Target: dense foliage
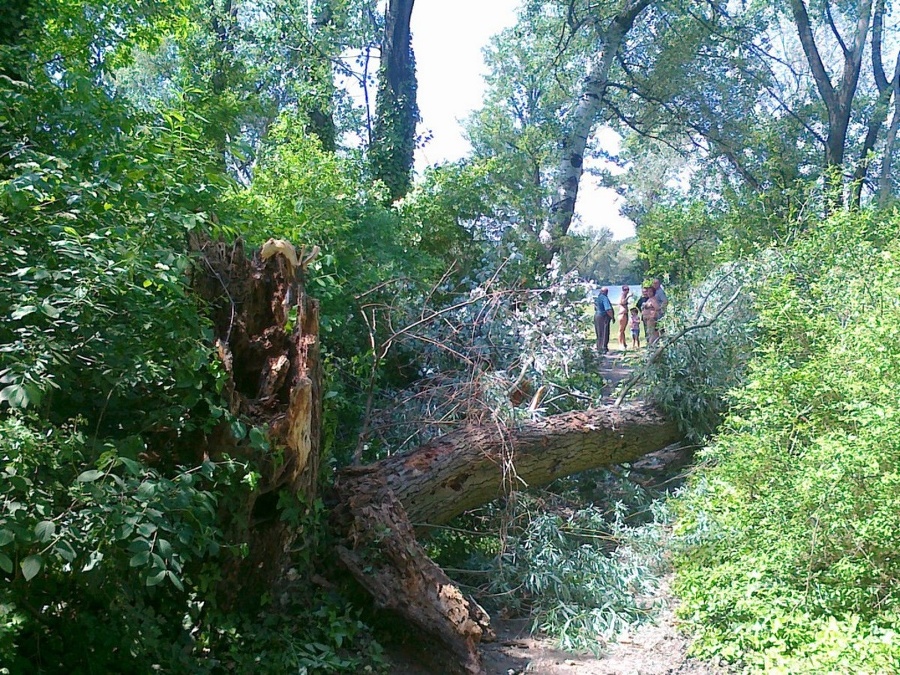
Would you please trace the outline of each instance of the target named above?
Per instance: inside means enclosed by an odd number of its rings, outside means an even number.
[[[248,555],[249,524],[240,507],[258,487],[267,431],[229,413],[206,309],[191,290],[199,234],[258,245],[275,236],[319,251],[303,281],[321,303],[321,336],[326,368],[322,482],[336,466],[394,454],[464,422],[503,425],[600,403],[602,383],[589,339],[592,283],[665,276],[672,299],[661,351],[642,364],[643,390],[701,447],[701,464],[676,508],[682,614],[697,637],[694,650],[767,672],[898,672],[898,381],[897,214],[858,208],[867,199],[887,206],[895,194],[894,151],[900,115],[880,59],[894,29],[888,3],[828,3],[805,36],[806,3],[735,3],[523,1],[516,23],[489,46],[486,102],[468,121],[472,157],[412,176],[416,114],[414,60],[405,41],[399,86],[380,68],[376,119],[340,85],[341,77],[370,92],[370,53],[393,21],[373,0],[154,0],[14,0],[0,13],[0,672],[359,672],[380,666],[380,647],[337,586],[309,583],[328,545],[325,507],[278,503],[283,518],[302,533],[284,595],[237,608],[223,570]],[[524,614],[568,649],[591,650],[627,625],[647,620],[669,547],[669,511],[625,472],[561,480],[549,492],[490,505],[480,512],[430,542],[435,557],[462,569],[505,614]],[[562,168],[576,165],[620,190],[638,227],[637,241],[615,243],[601,221],[551,233]],[[246,457],[210,457],[199,450],[215,428],[251,449]],[[617,153],[589,142],[600,123],[624,134]],[[577,128],[588,147],[564,152]],[[627,26],[615,21],[627,7],[640,8]],[[827,63],[824,75],[811,54],[816,41]],[[504,479],[516,486],[512,447]],[[841,85],[822,80],[850,66]]]
[[[761,334],[745,385],[731,394],[731,410],[680,505],[679,533],[688,546],[680,561],[678,586],[684,600],[681,613],[699,636],[694,648],[701,655],[720,655],[765,672],[895,672],[900,666],[900,645],[896,634],[898,598],[897,445],[896,409],[898,308],[896,291],[898,221],[896,215],[868,212],[836,215],[783,252],[779,271],[768,274],[757,298]]]
[[[354,640],[369,645],[358,618],[329,593],[258,617],[233,613],[223,603],[222,569],[246,554],[246,523],[222,515],[240,512],[260,475],[253,463],[221,457],[214,462],[194,451],[214,426],[227,421],[235,437],[263,447],[264,432],[230,416],[219,390],[223,384],[203,306],[189,289],[193,264],[189,241],[200,230],[232,237],[240,230],[253,239],[259,215],[223,160],[223,137],[210,131],[209,109],[176,95],[133,103],[134,88],[111,86],[110,70],[127,64],[134,45],[153,50],[160,43],[148,36],[182,25],[176,4],[156,3],[142,11],[106,16],[126,29],[118,30],[82,2],[35,6],[24,25],[33,28],[0,51],[0,57],[15,65],[15,78],[0,78],[0,267],[0,462],[4,477],[0,494],[0,664],[2,672],[151,672],[206,672],[223,667],[245,671],[264,659],[273,673],[301,668],[357,672],[363,665],[346,650]],[[317,520],[295,524],[310,531],[307,564],[317,550]],[[334,189],[355,192],[355,183]],[[232,160],[239,144],[224,152]],[[296,597],[316,597],[303,588]],[[314,184],[305,193],[321,194]]]

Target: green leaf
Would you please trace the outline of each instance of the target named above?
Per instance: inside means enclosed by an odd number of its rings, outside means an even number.
[[[146,565],[150,558],[150,551],[146,550],[133,555],[129,562],[129,567],[137,567]]]
[[[33,305],[28,305],[26,306],[17,307],[11,314],[11,319],[18,320],[23,318],[37,311],[39,309]]]
[[[143,482],[138,488],[136,496],[139,501],[149,501],[154,495],[156,491],[156,484],[148,482]]]
[[[266,432],[258,427],[253,427],[250,431],[249,436],[250,442],[252,447],[259,450],[269,450],[269,441]]]
[[[52,319],[58,318],[61,314],[61,311],[55,307],[50,303],[49,299],[45,299],[41,306],[41,311],[48,317]]]
[[[242,440],[247,434],[245,425],[238,419],[234,419],[230,424],[230,429],[233,436],[235,440]]]
[[[3,546],[13,541],[15,537],[14,533],[8,529],[0,529],[0,546]]]
[[[167,571],[166,575],[174,586],[180,591],[184,590],[182,583],[178,577],[172,571]]]
[[[4,553],[0,552],[0,569],[7,573],[12,573],[13,569],[13,561]]]
[[[162,582],[162,580],[166,577],[167,573],[165,569],[155,574],[147,577],[146,582],[146,587],[155,586]]]
[[[89,470],[84,472],[83,472],[78,476],[76,480],[83,483],[91,482],[95,481],[100,478],[104,475],[104,471],[94,470]]]
[[[134,476],[138,476],[142,474],[142,469],[141,464],[137,461],[124,457],[119,457],[118,460],[126,469],[128,473]]]
[[[38,523],[35,527],[35,535],[38,541],[48,543],[55,533],[57,527],[53,521],[45,520]]]
[[[148,537],[152,536],[155,531],[156,533],[157,527],[154,523],[145,522],[138,525],[136,529],[139,534],[144,537]]]
[[[129,551],[134,552],[149,551],[151,547],[150,543],[147,539],[139,538],[141,539],[136,539],[129,544],[128,549]]]
[[[54,551],[62,558],[68,562],[72,562],[76,558],[76,553],[70,544],[64,540],[59,540],[54,547]]]
[[[0,390],[0,403],[6,400],[13,409],[23,409],[28,407],[29,401],[27,389],[23,386],[18,384],[12,384]]]
[[[41,569],[43,564],[41,556],[36,554],[34,555],[30,555],[20,562],[20,567],[26,581],[29,581],[37,575]]]
[[[165,558],[169,558],[172,554],[172,548],[170,542],[165,539],[159,538],[156,544],[159,555]]]

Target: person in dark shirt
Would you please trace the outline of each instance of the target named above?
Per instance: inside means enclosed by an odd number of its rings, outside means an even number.
[[[608,353],[608,348],[610,328],[610,324],[613,318],[613,311],[611,303],[608,297],[608,287],[602,287],[599,292],[594,301],[595,305],[594,324],[596,337],[596,346],[599,354],[604,354]]]
[[[650,290],[648,286],[643,286],[641,296],[637,301],[635,305],[643,318],[643,305],[647,300],[650,294]],[[649,334],[647,333],[647,329],[646,322],[644,322],[642,317],[642,323],[644,326],[645,338],[649,338]]]

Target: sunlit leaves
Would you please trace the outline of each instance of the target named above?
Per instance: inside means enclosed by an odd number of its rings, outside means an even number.
[[[43,565],[43,560],[41,556],[36,554],[25,557],[20,563],[20,568],[25,581],[29,581],[35,577],[40,571]]]
[[[744,386],[734,390],[730,399],[732,410],[714,443],[702,453],[707,461],[682,503],[680,530],[690,546],[681,563],[680,583],[684,613],[700,637],[695,646],[702,654],[724,654],[767,672],[893,672],[900,663],[900,648],[894,637],[900,560],[895,555],[900,530],[897,465],[900,460],[900,422],[896,402],[900,361],[896,288],[898,222],[894,215],[867,211],[836,215],[783,251],[758,291],[760,341]]]

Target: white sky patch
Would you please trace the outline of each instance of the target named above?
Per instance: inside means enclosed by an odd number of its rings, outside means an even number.
[[[460,122],[474,110],[481,107],[485,91],[484,75],[488,74],[481,54],[492,36],[515,24],[519,0],[455,0],[451,2],[420,2],[413,9],[411,31],[417,66],[418,88],[418,102],[421,116],[420,131],[430,130],[433,139],[416,153],[416,166],[420,169],[435,163],[458,160],[472,150],[464,137]]]
[[[620,206],[623,202],[623,198],[611,188],[600,186],[594,176],[584,174],[581,180],[576,205],[576,215],[578,219],[571,229],[574,234],[590,235],[604,228],[609,229],[613,234],[613,239],[625,239],[635,235],[635,227],[633,222],[621,214]]]

